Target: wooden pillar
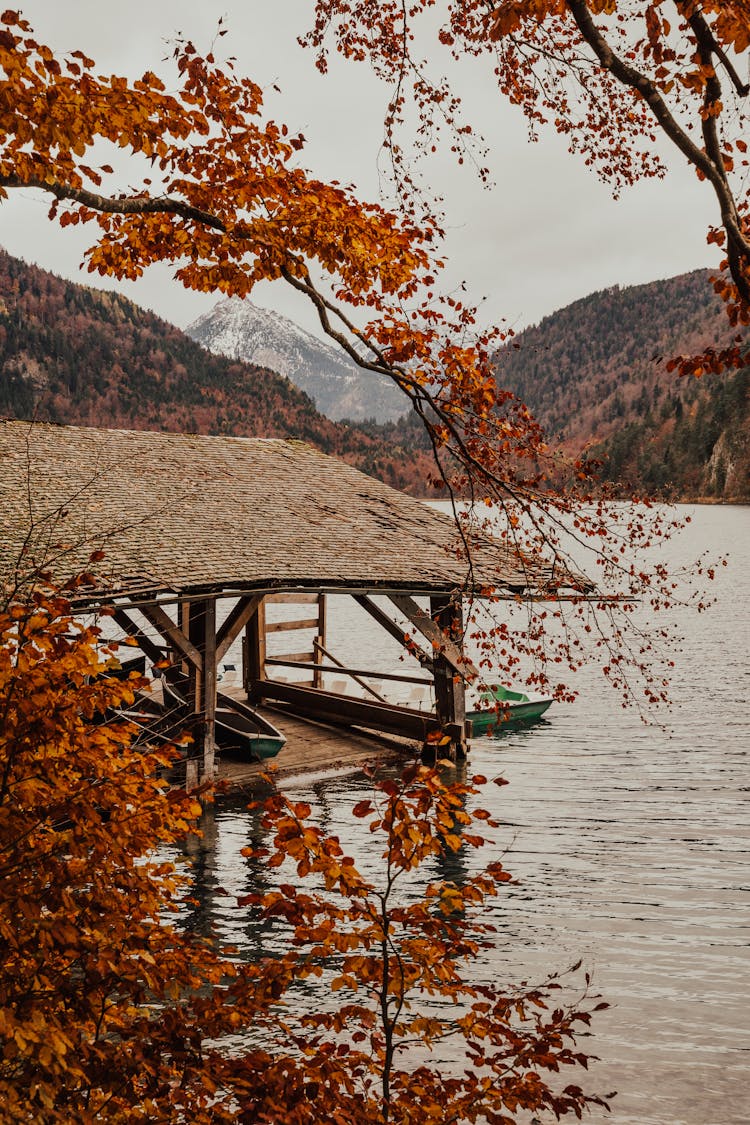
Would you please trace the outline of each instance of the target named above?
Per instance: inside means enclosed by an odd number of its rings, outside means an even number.
[[[216,664],[216,599],[204,599],[181,604],[181,621],[182,631],[202,656],[202,669],[187,661],[188,685],[188,702],[196,718],[193,729],[193,760],[188,760],[186,783],[190,789],[198,782],[198,775],[203,780],[213,780],[215,767]]]
[[[326,595],[322,593],[318,595],[318,619],[317,634],[314,638],[313,649],[315,664],[322,660],[322,652],[326,647]],[[316,668],[313,673],[313,687],[320,689],[323,687],[323,673]]]
[[[203,657],[203,710],[204,716],[202,733],[203,737],[203,764],[202,775],[204,780],[213,781],[215,774],[215,728],[217,685],[216,632],[216,598],[209,598],[203,604],[203,625],[204,643],[201,649]]]
[[[265,606],[264,601],[260,601],[245,628],[245,634],[243,640],[243,686],[249,701],[256,703],[262,698],[262,682],[265,678],[266,638]]]
[[[434,677],[436,708],[437,715],[442,727],[450,737],[449,757],[453,760],[466,758],[465,720],[466,716],[464,679],[443,653],[436,649],[434,655]],[[463,628],[462,601],[443,597],[430,597],[431,616],[453,645],[461,647]]]
[[[183,659],[180,670],[187,676],[187,684],[186,695],[189,708],[194,715],[200,711],[201,679],[201,671],[191,662]],[[188,791],[197,788],[199,783],[199,759],[201,751],[199,739],[199,732],[193,723],[192,732],[194,741],[187,749],[187,756],[185,771],[185,786]],[[178,618],[180,630],[186,637],[190,637],[193,614],[193,605],[188,602],[180,602]]]

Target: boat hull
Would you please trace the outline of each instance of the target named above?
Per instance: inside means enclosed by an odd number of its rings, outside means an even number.
[[[471,737],[485,734],[500,733],[509,727],[523,723],[532,723],[542,717],[551,705],[553,699],[542,696],[535,697],[503,687],[496,687],[482,697],[478,709],[467,712],[466,717],[467,723],[471,723]]]
[[[276,757],[286,743],[286,739],[270,721],[242,702],[218,691],[214,730],[214,739],[220,753],[252,760],[266,760]],[[172,681],[165,679],[163,685],[165,704],[171,711],[172,723],[189,723],[191,718],[184,694],[187,686],[186,678],[174,676]]]
[[[215,740],[221,752],[265,760],[273,758],[280,752],[286,740],[280,733],[275,735],[266,732],[254,731],[248,728],[240,729],[234,715],[230,716],[221,711],[217,713],[215,725]]]

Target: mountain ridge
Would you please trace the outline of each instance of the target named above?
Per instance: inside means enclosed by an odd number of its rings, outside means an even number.
[[[211,355],[178,329],[120,295],[70,282],[0,251],[0,413],[11,417],[117,428],[297,438],[403,490],[422,493],[431,467],[429,456],[407,425],[386,437],[374,426],[366,431],[328,419],[316,411],[311,399],[283,376],[262,367]]]
[[[523,399],[543,426],[551,443],[574,455],[582,451],[600,461],[604,478],[619,484],[623,496],[633,491],[679,499],[750,500],[750,405],[748,401],[748,370],[685,379],[667,370],[667,359],[678,354],[699,354],[709,346],[719,348],[732,342],[737,334],[711,284],[711,270],[698,270],[639,286],[613,286],[577,300],[522,331],[504,345],[495,358],[498,383]]]
[[[222,300],[187,327],[186,334],[212,353],[270,368],[287,377],[311,398],[320,412],[336,421],[373,419],[377,422],[394,422],[406,412],[406,401],[393,383],[385,377],[359,369],[331,345],[319,339],[279,313],[258,307],[248,300],[232,297]]]
[[[434,495],[427,482],[434,469],[424,431],[413,414],[386,424],[336,422],[317,412],[311,398],[284,377],[265,367],[210,354],[178,329],[121,296],[63,280],[0,252],[0,412],[15,417],[88,425],[256,436],[297,437],[389,483],[418,495]],[[498,382],[527,403],[546,431],[551,446],[600,461],[604,478],[616,482],[619,495],[638,494],[682,500],[750,501],[750,391],[748,370],[685,380],[667,371],[666,359],[678,353],[692,353],[729,343],[735,334],[704,270],[641,286],[611,287],[572,303],[511,338],[496,356]],[[291,324],[275,313],[263,323]],[[293,325],[292,342],[308,335]]]

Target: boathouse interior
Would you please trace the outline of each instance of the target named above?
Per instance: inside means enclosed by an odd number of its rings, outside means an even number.
[[[181,676],[191,714],[191,744],[185,755],[185,780],[189,788],[217,774],[215,727],[217,705],[269,709],[299,728],[300,723],[422,744],[441,744],[443,753],[461,757],[467,749],[465,685],[480,676],[463,647],[465,599],[490,595],[510,598],[542,596],[553,584],[549,565],[523,555],[481,532],[474,537],[468,566],[453,518],[297,441],[99,429],[10,421],[0,422],[0,579],[17,589],[48,571],[59,584],[87,571],[90,579],[70,595],[76,612],[90,615],[106,606],[121,637],[129,637],[160,676]],[[400,646],[403,658],[392,670],[373,669],[353,637],[348,658],[333,649],[331,620],[344,602],[352,603]],[[581,579],[556,570],[553,583],[581,592]],[[228,653],[241,651],[234,683],[226,685]]]

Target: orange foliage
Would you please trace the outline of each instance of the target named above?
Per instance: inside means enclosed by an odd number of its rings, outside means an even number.
[[[707,238],[724,246],[730,276],[716,279],[717,290],[728,303],[732,314],[746,324],[750,316],[750,232],[746,178],[745,108],[750,88],[739,72],[750,46],[750,6],[745,2],[666,0],[506,0],[492,5],[476,0],[452,0],[437,23],[436,38],[457,59],[464,55],[487,58],[501,95],[524,111],[533,140],[542,125],[551,124],[615,192],[644,178],[663,177],[666,171],[659,147],[665,138],[714,191],[721,223]],[[422,119],[419,141],[424,149],[434,151],[436,130],[447,124],[453,150],[462,162],[468,153],[481,156],[469,124],[462,120],[460,101],[447,79],[433,80],[424,57],[434,52],[435,20],[420,26],[418,18],[433,8],[432,0],[415,0],[406,6],[391,0],[370,0],[353,6],[348,0],[315,0],[315,25],[303,41],[316,51],[319,69],[326,70],[329,38],[346,58],[369,61],[394,90],[387,115],[387,135],[403,200],[413,208],[416,188],[406,158],[394,135],[409,101],[416,100]]]
[[[183,41],[176,48],[169,84],[149,71],[135,83],[118,76],[102,77],[81,51],[59,60],[16,12],[3,13],[0,52],[0,192],[32,186],[53,196],[52,214],[63,224],[96,224],[100,235],[88,254],[89,268],[118,277],[136,277],[152,262],[172,262],[178,279],[191,288],[245,296],[259,279],[279,279],[305,294],[317,310],[322,328],[360,367],[394,379],[425,428],[435,469],[429,484],[438,493],[479,502],[460,528],[464,555],[481,527],[482,504],[501,512],[492,530],[523,563],[534,554],[546,557],[548,580],[538,592],[554,599],[562,587],[580,591],[569,565],[570,527],[574,523],[576,544],[589,551],[602,587],[661,608],[673,602],[675,586],[661,570],[632,563],[623,542],[636,558],[668,529],[665,523],[600,504],[589,460],[576,462],[573,473],[562,471],[539,426],[523,404],[497,387],[491,354],[500,333],[476,331],[476,312],[455,297],[438,297],[440,225],[434,213],[419,212],[407,172],[403,181],[405,206],[399,214],[359,200],[350,189],[312,177],[299,164],[304,139],[264,117],[258,85]],[[648,701],[665,698],[669,663],[658,666],[647,640],[622,646],[629,610],[607,605],[597,621],[595,607],[537,611],[494,654],[501,675],[516,674],[519,656],[529,657],[531,680],[568,695],[553,666],[575,670],[581,663],[586,635],[595,633],[606,673],[628,700],[641,693]],[[458,128],[457,148],[469,143],[470,129],[457,124],[458,107],[446,86],[432,87],[408,53],[391,50],[405,23],[430,4],[372,0],[353,6],[344,0],[319,0],[317,25],[309,41],[321,49],[328,29],[334,26],[341,50],[355,58],[372,57],[383,75],[398,79],[407,65],[427,133],[438,111]],[[562,129],[571,118],[555,84],[563,73],[540,83],[534,78],[534,34],[559,33],[561,51],[569,39],[573,5],[523,4],[507,8],[519,29],[497,47],[509,97],[521,103],[533,120],[556,105]],[[648,134],[644,107],[593,68],[591,105],[609,106],[598,132],[586,116],[572,132],[587,139],[593,160],[610,153],[615,177],[635,178],[645,169],[637,147]],[[442,38],[455,50],[493,51],[492,22],[483,4],[453,4]],[[134,177],[145,168],[139,187],[122,193],[109,165],[98,163],[103,141],[130,157]],[[392,131],[406,87],[401,84],[389,118]],[[564,495],[555,487],[572,476],[574,489]],[[516,33],[532,36],[520,54]],[[634,117],[622,123],[623,96]],[[545,624],[554,615],[562,627],[551,631]],[[712,115],[704,124],[709,132],[720,119]],[[363,312],[372,319],[362,328],[357,321]]]
[[[198,1008],[187,999],[199,986],[219,981],[217,959],[204,941],[181,936],[168,919],[184,891],[172,864],[159,861],[153,850],[181,838],[200,810],[198,802],[181,792],[169,792],[158,776],[175,752],[134,747],[134,728],[124,721],[101,722],[107,711],[132,701],[135,683],[104,677],[106,658],[96,647],[96,631],[75,624],[62,597],[38,595],[25,604],[12,604],[0,616],[0,1026],[3,1048],[0,1063],[0,1098],[5,1122],[177,1121],[184,1097],[197,1111],[212,1093],[199,1069],[202,1028]]]
[[[575,1046],[576,1030],[589,1024],[589,1010],[548,1005],[559,983],[499,991],[464,972],[492,940],[483,910],[510,877],[497,861],[459,882],[437,879],[408,907],[400,898],[400,885],[423,865],[482,845],[477,827],[490,821],[484,810],[466,811],[482,779],[449,786],[434,771],[414,767],[403,781],[376,784],[374,798],[355,807],[354,816],[367,818],[383,857],[381,885],[362,875],[334,837],[326,837],[309,819],[310,809],[275,794],[264,803],[264,829],[273,841],[264,862],[281,876],[278,886],[237,906],[289,924],[290,938],[282,955],[242,966],[207,939],[179,930],[179,908],[190,885],[166,857],[166,849],[195,827],[198,802],[159,779],[175,753],[133,743],[134,729],[116,710],[132,701],[138,677],[126,681],[106,676],[114,661],[93,628],[76,624],[63,597],[38,594],[0,613],[0,1103],[7,1123],[131,1122],[208,1125],[244,1121],[283,1121],[287,1125],[496,1121],[512,1123],[518,1110],[549,1108],[563,1115],[594,1101],[576,1085],[548,1084],[541,1075],[587,1062]],[[463,1044],[467,1070],[449,1075],[429,1055],[448,1039]],[[319,1001],[298,1012],[292,991],[297,981]],[[452,1002],[451,1015],[431,1005],[430,996]],[[320,891],[302,886],[309,876],[321,883]]]

